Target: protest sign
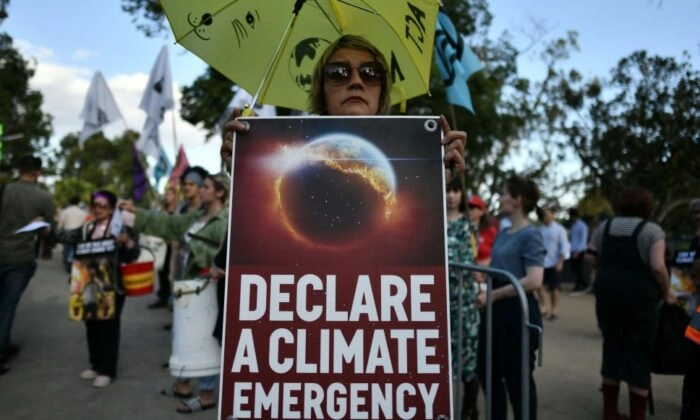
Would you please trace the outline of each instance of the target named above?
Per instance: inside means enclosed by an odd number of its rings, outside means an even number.
[[[434,117],[307,117],[299,118],[249,118],[250,132],[235,138],[229,248],[219,418],[451,418],[449,314],[446,260],[443,167],[438,119]]]
[[[85,320],[106,320],[114,318],[115,310],[115,292],[114,283],[116,279],[115,267],[116,257],[116,244],[113,238],[77,242],[71,270],[70,279],[69,318],[76,321]]]

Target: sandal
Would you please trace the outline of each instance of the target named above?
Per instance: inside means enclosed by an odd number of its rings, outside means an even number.
[[[177,391],[177,390],[174,384],[169,387],[170,388],[165,388],[161,390],[161,395],[172,397],[188,399],[192,397],[193,395],[194,394],[190,391],[189,393],[184,393]]]
[[[202,404],[199,396],[181,400],[181,405],[176,407],[176,411],[180,413],[195,413],[214,408],[217,404],[214,402],[207,404]]]

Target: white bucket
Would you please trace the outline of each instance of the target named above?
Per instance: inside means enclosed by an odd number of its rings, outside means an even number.
[[[216,322],[218,311],[216,292],[216,285],[202,280],[183,280],[174,282],[173,289],[174,300],[173,307],[172,352],[169,362],[169,366],[172,376],[180,378],[189,378],[215,375],[219,373],[221,349],[217,340],[212,334]]]

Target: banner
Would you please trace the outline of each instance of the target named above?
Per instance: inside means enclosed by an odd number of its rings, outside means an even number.
[[[450,342],[442,151],[437,117],[305,117],[301,118],[249,118],[250,132],[235,139],[222,374],[219,418],[451,418]]]
[[[189,166],[189,162],[184,150],[184,146],[180,145],[176,158],[175,167],[172,169],[169,180],[169,186],[172,188],[176,188],[180,183],[180,178]]]
[[[172,79],[168,57],[167,47],[163,46],[152,69],[139,107],[147,113],[147,117],[142,131],[136,145],[139,150],[145,154],[158,159],[162,148],[159,139],[159,126],[163,121],[165,111],[174,108],[174,100],[172,86]]]
[[[115,288],[114,283],[116,279],[115,265],[116,257],[116,244],[113,238],[77,242],[71,270],[70,279],[69,319],[77,321],[86,320],[106,320],[114,318],[115,308]]]
[[[83,128],[79,137],[79,145],[82,146],[87,139],[93,135],[101,131],[104,126],[117,120],[122,118],[121,114],[112,94],[101,73],[98,71],[94,75],[88,90],[83,108],[79,117],[84,120]]]
[[[467,44],[464,37],[458,33],[448,15],[442,9],[437,16],[434,53],[434,58],[443,80],[449,103],[464,107],[474,114],[471,96],[468,88],[467,81],[471,75],[485,67]]]

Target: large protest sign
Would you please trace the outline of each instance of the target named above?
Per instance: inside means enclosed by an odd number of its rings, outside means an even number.
[[[449,315],[446,263],[444,200],[441,135],[437,117],[382,117],[362,118],[306,117],[302,118],[251,118],[249,133],[235,138],[220,412],[219,418],[451,418]]]
[[[106,320],[114,318],[115,310],[115,290],[114,283],[116,279],[116,244],[113,238],[102,239],[77,242],[71,269],[70,280],[69,318],[76,321],[85,320]]]

